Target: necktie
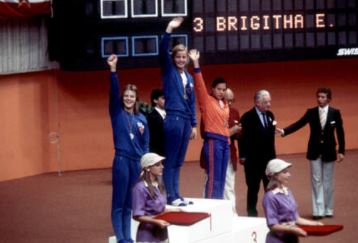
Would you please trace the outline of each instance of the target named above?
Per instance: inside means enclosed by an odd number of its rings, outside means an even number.
[[[262,112],[263,121],[265,129],[266,127],[267,129],[268,125],[267,117],[266,113]]]
[[[321,127],[323,129],[325,125],[327,116],[325,110],[321,109],[319,111],[319,115]]]

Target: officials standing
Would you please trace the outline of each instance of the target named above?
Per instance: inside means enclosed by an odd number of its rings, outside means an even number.
[[[147,116],[150,136],[149,148],[150,152],[152,152],[164,156],[165,152],[165,148],[164,127],[164,121],[166,114],[166,112],[164,108],[165,104],[165,99],[163,90],[159,89],[154,89],[151,94],[151,101],[153,109],[151,113]]]
[[[265,170],[267,165],[270,160],[276,157],[275,146],[275,127],[276,123],[274,118],[274,114],[270,111],[271,105],[271,97],[269,92],[265,90],[256,91],[254,98],[254,107],[243,115],[241,119],[242,131],[241,137],[239,141],[239,147],[240,163],[244,165],[247,188],[247,212],[248,216],[256,216],[258,215],[256,207],[261,180],[263,183],[265,189],[268,183],[268,179],[265,174]]]
[[[224,191],[224,199],[232,201],[233,212],[237,214],[236,207],[235,179],[237,170],[238,152],[236,147],[236,143],[238,143],[240,132],[241,131],[240,116],[239,111],[232,106],[235,101],[235,97],[233,91],[227,87],[225,94],[225,98],[228,103],[229,107],[229,123],[230,145],[230,155],[228,164],[227,168],[225,184]]]
[[[303,117],[294,123],[283,129],[276,129],[284,136],[288,135],[309,124],[310,128],[310,134],[306,159],[310,160],[311,172],[313,219],[319,219],[323,217],[332,217],[334,213],[334,208],[333,194],[334,188],[333,181],[335,161],[340,162],[344,160],[345,146],[345,142],[343,124],[342,118],[339,110],[329,106],[329,104],[332,98],[332,91],[328,88],[320,88],[316,91],[316,95],[318,106],[307,110]],[[338,141],[338,157],[337,154],[335,133]]]

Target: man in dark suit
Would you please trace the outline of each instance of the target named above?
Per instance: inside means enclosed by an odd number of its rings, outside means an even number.
[[[149,142],[150,151],[158,154],[164,156],[164,150],[165,146],[164,139],[164,135],[163,124],[166,113],[164,109],[165,101],[164,94],[162,90],[160,89],[154,89],[151,94],[151,100],[153,109],[152,111],[148,116],[148,123],[150,135],[150,144]]]
[[[329,106],[332,96],[331,90],[328,88],[319,88],[316,92],[318,106],[307,110],[303,117],[289,126],[283,129],[277,129],[283,137],[290,134],[309,124],[310,128],[310,134],[307,153],[307,159],[310,160],[311,172],[313,219],[320,219],[324,217],[333,217],[333,178],[335,161],[340,162],[344,160],[345,145],[344,132],[342,118],[339,110]],[[338,159],[337,157],[335,132],[338,140]]]
[[[241,119],[242,131],[241,138],[239,141],[239,147],[240,163],[244,165],[247,188],[247,210],[248,216],[258,216],[256,206],[258,198],[258,193],[260,189],[260,184],[262,180],[265,189],[268,183],[268,179],[265,174],[266,165],[268,164],[268,161],[276,157],[275,148],[275,127],[276,123],[273,114],[270,110],[271,104],[271,97],[269,92],[265,90],[259,90],[254,97],[254,108],[244,114]]]

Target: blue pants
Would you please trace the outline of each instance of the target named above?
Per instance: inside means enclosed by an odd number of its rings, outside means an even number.
[[[206,168],[207,179],[205,189],[205,197],[215,199],[223,199],[224,195],[224,191],[225,183],[227,168],[229,157],[229,145],[227,139],[223,136],[217,135],[225,139],[220,139],[209,137],[211,138],[205,138],[204,145],[204,156],[205,160]]]
[[[133,242],[131,238],[131,220],[132,188],[139,178],[140,172],[140,164],[139,160],[135,160],[131,159],[121,156],[116,155],[113,161],[112,174],[112,183],[113,187],[112,202],[112,210],[111,215],[113,227],[117,240],[125,240],[131,242]]]
[[[192,127],[189,119],[184,118],[174,115],[167,115],[167,116],[164,122],[165,144],[165,157],[166,157],[164,165],[163,178],[167,194],[167,198],[168,204],[180,197],[179,188],[180,168],[183,164],[190,137]]]

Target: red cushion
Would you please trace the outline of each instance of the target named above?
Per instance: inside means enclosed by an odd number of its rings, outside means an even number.
[[[301,225],[297,225],[301,228],[306,231],[308,235],[313,236],[322,236],[326,235],[339,231],[343,229],[343,225],[327,225],[317,226]]]
[[[207,213],[189,212],[168,212],[156,216],[155,219],[161,219],[166,221],[170,223],[170,224],[188,226],[211,216]]]

